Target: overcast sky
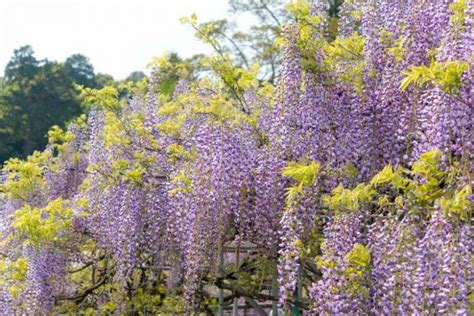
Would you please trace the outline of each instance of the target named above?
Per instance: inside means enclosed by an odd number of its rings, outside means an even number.
[[[96,71],[111,74],[117,79],[122,79],[135,70],[144,70],[151,58],[168,51],[177,51],[181,56],[188,57],[195,53],[208,52],[206,46],[195,39],[193,30],[179,22],[179,17],[191,15],[194,11],[202,21],[215,18],[227,17],[227,0],[0,0],[0,74],[13,54],[13,50],[23,45],[31,44],[38,59],[47,58],[51,60],[63,61],[72,54],[81,53],[89,57]]]

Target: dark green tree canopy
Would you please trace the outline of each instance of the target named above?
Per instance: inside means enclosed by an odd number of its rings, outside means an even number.
[[[94,88],[98,87],[96,80],[93,66],[90,62],[89,58],[81,54],[74,54],[67,58],[64,64],[65,69],[68,75],[72,78],[75,83],[88,87]]]
[[[11,157],[25,157],[35,150],[42,149],[46,143],[46,135],[49,128],[53,125],[65,126],[67,122],[82,112],[81,104],[78,96],[78,92],[73,85],[77,84],[93,88],[97,88],[101,86],[98,82],[92,65],[86,56],[79,54],[75,54],[66,59],[64,63],[46,60],[39,60],[35,57],[33,48],[28,45],[15,50],[12,58],[5,68],[5,76],[0,87],[0,163]]]
[[[10,61],[7,65],[5,71],[5,81],[7,84],[10,83],[17,82],[24,79],[31,78],[35,75],[38,70],[40,62],[34,56],[34,52],[31,46],[27,45],[14,50],[14,55]]]
[[[129,74],[125,80],[128,81],[137,82],[147,76],[141,71],[133,71],[133,72]]]

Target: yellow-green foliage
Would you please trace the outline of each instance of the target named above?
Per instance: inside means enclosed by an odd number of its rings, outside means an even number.
[[[121,103],[119,97],[119,92],[117,88],[112,86],[108,86],[101,89],[96,89],[85,87],[81,87],[81,93],[80,95],[86,104],[95,105],[109,109],[116,110],[121,107]]]
[[[104,315],[108,315],[116,310],[117,305],[118,304],[112,301],[109,301],[100,306],[101,314]]]
[[[180,296],[167,295],[165,286],[161,285],[154,290],[152,294],[142,289],[138,289],[128,304],[130,310],[134,310],[138,312],[138,315],[146,315],[150,314],[156,315],[160,315],[183,314],[185,311],[185,304],[182,297]]]
[[[351,251],[345,255],[344,259],[348,264],[344,272],[348,279],[347,286],[349,292],[362,294],[367,296],[367,289],[362,282],[363,280],[364,272],[370,269],[370,264],[371,258],[370,251],[367,246],[356,243],[353,247]]]
[[[392,165],[390,164],[386,166],[378,173],[371,179],[370,184],[375,187],[379,185],[389,184],[395,187],[400,190],[405,190],[409,189],[412,182],[404,176],[406,173],[410,173],[410,171],[401,167],[402,166],[398,166],[394,172]]]
[[[286,5],[286,10],[293,16],[296,21],[298,30],[298,43],[297,41],[298,46],[301,50],[312,51],[321,43],[316,43],[317,38],[314,38],[314,31],[317,31],[319,27],[324,20],[323,15],[311,15],[311,3],[306,0],[296,0]]]
[[[201,99],[203,98],[196,98],[194,104],[193,108],[193,112],[197,114],[211,114],[211,117],[214,119],[222,122],[233,118],[238,115],[237,110],[222,96],[217,95],[211,98]]]
[[[335,40],[325,47],[327,55],[327,58],[331,58],[351,60],[359,60],[363,57],[364,41],[365,43],[364,37],[357,33],[353,33],[348,36],[338,36]]]
[[[429,83],[440,87],[444,91],[448,93],[456,93],[461,85],[461,79],[464,71],[466,71],[469,67],[469,63],[462,61],[435,62],[433,59],[429,66],[424,65],[411,67],[407,70],[403,71],[404,77],[401,83],[400,88],[404,90],[413,83],[416,86],[422,87]]]
[[[420,155],[420,159],[413,163],[411,170],[400,167],[394,172],[391,165],[386,166],[384,169],[373,177],[370,183],[375,186],[384,184],[388,184],[406,193],[409,193],[412,198],[412,202],[416,203],[422,206],[432,203],[436,199],[443,193],[440,187],[441,180],[446,177],[446,173],[438,169],[442,154],[437,150],[432,150]],[[424,181],[415,181],[409,177],[409,174],[419,178],[421,177]],[[379,200],[379,204],[384,204],[387,200],[383,195]],[[399,205],[403,205],[402,198],[395,201]]]
[[[26,280],[27,266],[28,263],[26,258],[21,257],[14,261],[4,260],[0,261],[0,275],[3,276],[8,272],[11,277],[12,281],[17,282],[21,282]]]
[[[23,291],[24,285],[23,285],[26,280],[27,273],[28,263],[27,259],[20,257],[14,261],[8,259],[0,260],[0,286],[8,286],[8,290],[13,297],[15,298]]]
[[[304,70],[308,70],[314,73],[330,73],[337,74],[337,77],[344,82],[353,86],[355,92],[360,94],[363,90],[363,76],[365,65],[363,52],[364,44],[364,37],[355,32],[347,36],[327,36],[326,32],[331,32],[331,27],[334,27],[334,23],[327,17],[321,14],[315,16],[311,11],[311,2],[303,0],[298,0],[291,3],[286,6],[287,11],[293,16],[296,22],[297,45],[301,53],[301,64]],[[317,54],[323,57],[322,62],[318,62],[314,57]],[[278,42],[284,44],[286,39],[279,39]],[[327,78],[329,84],[335,78]]]
[[[438,201],[439,204],[444,211],[447,216],[457,217],[463,220],[469,220],[472,214],[472,202],[469,201],[469,198],[472,194],[472,187],[469,185],[467,185],[457,192],[451,197],[441,197]]]
[[[386,183],[391,181],[393,177],[393,169],[391,164],[390,164],[383,168],[383,170],[376,174],[372,179],[370,183],[374,185],[376,185]]]
[[[61,234],[68,232],[71,226],[72,214],[72,209],[67,206],[67,202],[61,199],[57,199],[48,203],[47,207],[41,208],[34,208],[28,205],[26,205],[18,210],[12,215],[13,219],[11,227],[15,229],[14,232],[19,238],[24,240],[23,244],[39,247],[47,243],[60,241],[62,237]]]
[[[369,268],[369,266],[371,259],[370,252],[367,246],[366,246],[356,243],[350,252],[346,254],[345,259],[352,267],[357,268],[364,270]]]
[[[446,172],[438,170],[442,155],[438,150],[432,150],[421,155],[419,160],[413,164],[411,173],[417,176],[424,178],[424,181],[416,182],[411,182],[408,188],[415,198],[415,202],[421,205],[426,205],[432,203],[443,194],[443,190],[440,186],[441,182],[446,176]]]
[[[185,314],[185,307],[186,306],[184,300],[182,296],[172,296],[168,295],[170,296],[165,297],[162,305],[157,313],[159,315]]]
[[[450,22],[459,29],[460,28],[464,25],[465,19],[465,12],[467,9],[467,0],[457,0],[452,3],[451,3],[449,7],[452,12],[452,14],[450,17]]]
[[[139,114],[130,114],[127,118],[127,124],[129,129],[133,130],[134,133],[141,138],[145,139],[148,143],[155,139],[151,136],[151,135],[145,128],[145,127],[143,123],[144,119],[144,115],[141,113],[137,113]]]
[[[438,150],[431,150],[420,155],[419,160],[413,163],[412,167],[408,169],[399,166],[394,170],[391,164],[387,165],[366,184],[360,184],[353,189],[345,189],[342,184],[333,189],[331,194],[322,197],[323,204],[335,212],[348,211],[354,211],[362,207],[371,207],[370,204],[377,205],[382,209],[389,210],[406,209],[411,212],[423,212],[422,216],[429,216],[437,203],[449,217],[467,221],[472,213],[472,203],[468,199],[472,192],[472,188],[469,184],[460,188],[455,186],[459,180],[459,170],[453,165],[448,173],[441,166],[442,153]],[[396,190],[387,194],[386,189],[391,187]]]
[[[175,74],[182,78],[185,78],[189,76],[189,65],[183,63],[175,62],[171,62],[170,53],[165,53],[163,56],[156,57],[151,60],[147,66],[149,68],[153,68],[157,69],[162,72]],[[184,22],[186,18],[182,21]]]
[[[163,122],[159,125],[158,126],[159,131],[167,134],[171,136],[175,136],[178,137],[182,128],[184,124],[184,116],[179,117],[179,116],[176,118],[171,118]]]
[[[53,126],[52,126],[48,132],[48,139],[50,144],[63,144],[69,142],[74,139],[74,134],[70,132],[67,132],[62,129],[59,126],[55,125]]]
[[[406,47],[403,46],[405,39],[404,37],[396,38],[395,37],[393,33],[383,28],[380,34],[380,40],[381,44],[385,47],[387,47],[388,52],[398,61],[402,60],[406,52]]]
[[[196,30],[195,36],[213,47],[217,54],[213,56],[203,57],[200,61],[203,67],[207,69],[212,69],[213,73],[217,76],[226,87],[231,97],[237,100],[241,106],[245,104],[243,96],[244,91],[251,88],[256,89],[258,85],[257,76],[259,69],[259,65],[253,65],[247,69],[235,66],[232,61],[231,57],[225,54],[225,50],[220,46],[218,34],[221,34],[221,25],[217,22],[198,23],[197,16],[194,14],[189,17],[181,18],[181,22],[191,25]]]
[[[166,151],[169,157],[172,162],[175,162],[179,160],[191,160],[193,156],[193,155],[192,151],[188,151],[182,146],[178,144],[171,144],[166,147]]]
[[[120,145],[126,147],[131,143],[130,137],[127,135],[123,125],[119,118],[115,114],[111,112],[105,112],[106,119],[106,123],[104,129],[104,137],[105,147],[109,148],[116,145]]]
[[[314,183],[320,168],[320,164],[313,161],[309,165],[293,162],[289,162],[287,166],[283,170],[283,176],[292,178],[302,185],[310,185]]]
[[[355,32],[347,36],[335,36],[335,34],[328,36],[327,32],[331,33],[331,28],[334,28],[334,23],[327,17],[321,14],[315,15],[311,11],[311,2],[303,0],[299,0],[288,4],[286,8],[296,21],[297,44],[301,54],[301,65],[304,70],[308,70],[313,73],[329,73],[336,74],[338,80],[342,80],[345,83],[351,85],[356,93],[362,93],[364,85],[363,75],[365,67],[364,54],[363,56],[364,39],[361,35]],[[328,85],[333,83],[334,77],[326,77]],[[323,58],[321,62],[314,58],[315,55],[322,55]],[[278,39],[281,44],[285,43],[285,39]]]
[[[227,98],[223,93],[213,93],[210,95],[204,95],[194,88],[185,95],[179,97],[175,100],[167,102],[159,106],[158,111],[158,115],[163,115],[166,119],[160,123],[157,127],[160,131],[176,138],[183,138],[189,131],[183,129],[185,121],[190,117],[200,116],[205,115],[207,119],[211,122],[226,126],[231,126],[238,125],[242,123],[255,124],[256,120],[255,115],[243,112],[240,104],[233,99]],[[215,82],[208,80],[200,80],[200,89],[212,91],[223,91],[225,85],[220,82]]]
[[[48,132],[48,142],[51,147],[57,150],[57,154],[63,154],[67,152],[70,156],[69,157],[69,162],[75,163],[79,161],[81,157],[81,153],[77,151],[75,145],[73,149],[69,146],[71,142],[75,140],[76,136],[73,132],[63,130],[63,129],[56,125],[53,125]],[[74,125],[78,129],[87,129],[87,124],[86,115],[82,114],[75,119],[70,122],[70,125]],[[50,163],[48,167],[51,170],[56,171],[54,164]]]
[[[352,190],[344,188],[342,184],[333,189],[332,194],[327,196],[323,197],[323,203],[328,207],[336,211],[342,211],[347,210],[354,211],[358,209],[360,204],[361,203],[369,201],[374,194],[375,194],[375,190],[372,189],[371,185],[360,184]]]
[[[3,170],[7,173],[7,178],[5,182],[0,185],[0,191],[4,193],[9,198],[21,200],[27,200],[35,194],[40,194],[45,189],[44,174],[45,165],[49,158],[49,153],[45,151],[46,152],[35,152],[24,161],[16,158],[12,158],[6,162]]]
[[[208,41],[213,38],[209,35],[212,34],[216,29],[216,25],[212,23],[206,23],[201,26],[198,25],[198,20],[197,16],[194,12],[192,15],[188,17],[184,17],[180,18],[180,22],[184,24],[190,24],[196,31],[195,36],[200,39],[204,41]],[[211,44],[216,44],[212,42]]]
[[[322,267],[330,268],[334,268],[335,266],[335,262],[332,260],[324,260],[322,256],[316,256],[315,259],[316,264],[319,269],[322,269]],[[323,252],[326,251],[330,250],[327,245],[325,241],[324,240],[320,243],[320,247]]]
[[[140,155],[138,151],[133,154],[136,158],[133,163],[123,159],[112,160],[111,176],[112,174],[111,180],[116,181],[125,181],[136,184],[142,183],[141,182],[143,175],[146,171],[146,165],[151,162],[149,159],[141,159],[142,155]]]
[[[339,36],[332,42],[323,45],[324,59],[324,68],[338,74],[339,79],[348,84],[352,85],[357,93],[361,93],[363,86],[363,75],[365,64],[363,56],[364,39],[360,34],[352,33],[351,35],[343,37],[344,36]]]
[[[296,32],[296,43],[288,43],[292,45],[296,44],[300,51],[301,55],[300,63],[304,69],[310,69],[314,72],[323,71],[323,65],[318,64],[314,60],[315,53],[324,50],[323,48],[326,42],[321,31],[322,22],[326,19],[323,15],[311,15],[311,2],[304,0],[297,0],[286,5],[286,9],[294,18],[296,22],[296,30],[291,30]],[[287,44],[288,38],[281,37],[277,39],[277,44],[279,47],[283,47]]]
[[[359,282],[363,276],[364,272],[370,269],[371,257],[370,251],[368,247],[362,244],[356,243],[351,250],[344,257],[344,259],[347,264],[347,266],[344,271],[344,274],[348,276],[350,282],[348,282],[349,287],[353,290],[357,290],[361,289],[361,285]],[[331,260],[324,260],[321,256],[317,256],[316,259],[317,266],[321,269],[323,266],[329,268],[335,268],[335,262]],[[329,250],[325,242],[321,242],[321,250]]]
[[[298,1],[293,1],[287,4],[285,8],[291,14],[297,19],[301,20],[306,18],[310,16],[311,10],[311,5],[308,1],[302,0],[296,0]]]
[[[176,113],[183,108],[178,102],[171,101],[169,102],[168,102],[159,107],[158,114],[161,115],[171,115]],[[183,97],[181,95],[179,98],[183,99]]]
[[[419,160],[414,163],[411,169],[412,169],[413,173],[419,174],[424,176],[428,179],[434,178],[438,178],[445,174],[443,172],[438,170],[438,166],[441,160],[442,156],[441,152],[438,150],[431,150],[420,155]]]
[[[218,56],[213,56],[202,59],[203,66],[213,69],[230,88],[237,93],[242,93],[246,90],[252,88],[256,88],[258,84],[257,77],[259,69],[258,65],[254,65],[248,70],[242,68],[236,67],[232,64],[229,56],[225,56],[217,55]]]
[[[128,167],[129,165],[129,161],[124,159],[117,159],[112,162],[112,174],[115,175],[119,175],[124,173]]]
[[[192,182],[188,176],[186,174],[184,170],[180,170],[182,171],[176,175],[173,179],[173,182],[177,184],[177,186],[173,189],[169,191],[169,195],[174,195],[181,191],[188,192],[190,191],[192,186]]]
[[[125,180],[134,183],[140,183],[145,170],[142,166],[138,164],[134,164],[132,168],[126,172],[124,176]]]
[[[320,168],[320,164],[313,161],[308,164],[292,162],[289,162],[287,166],[282,171],[283,176],[291,178],[295,180],[296,184],[288,188],[287,189],[287,204],[290,205],[303,191],[303,186],[310,186],[314,184]]]

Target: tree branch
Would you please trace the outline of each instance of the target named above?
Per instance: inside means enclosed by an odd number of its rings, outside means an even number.
[[[279,301],[279,298],[272,295],[261,293],[248,291],[236,285],[230,284],[224,282],[223,278],[217,278],[214,283],[218,287],[222,289],[228,290],[232,292],[232,297],[245,297],[254,299],[258,301]],[[307,310],[309,309],[309,305],[307,303],[294,299],[288,299],[289,303],[300,308]]]

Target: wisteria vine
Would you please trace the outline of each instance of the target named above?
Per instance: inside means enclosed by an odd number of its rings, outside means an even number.
[[[474,6],[472,0],[433,0],[429,1],[347,0],[341,8],[337,36],[329,35],[329,20],[323,2],[296,1],[287,6],[294,18],[282,30],[283,65],[276,87],[256,81],[258,70],[230,67],[227,55],[208,60],[211,74],[193,82],[181,78],[172,96],[160,93],[158,72],[125,91],[132,97],[124,99],[116,88],[83,89],[83,99],[91,111],[71,123],[67,131],[52,127],[47,148],[23,161],[13,158],[5,164],[0,179],[0,312],[9,315],[98,311],[118,314],[151,313],[186,314],[201,312],[216,313],[219,307],[241,297],[276,304],[285,310],[312,315],[471,314],[472,308],[473,263],[472,194],[474,163],[473,37]],[[239,253],[245,244],[250,254]]]

